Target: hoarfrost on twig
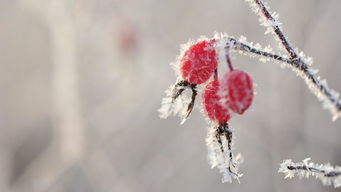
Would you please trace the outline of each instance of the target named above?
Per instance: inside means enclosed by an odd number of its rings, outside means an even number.
[[[322,164],[316,164],[312,162],[310,162],[311,158],[307,158],[301,162],[297,163],[292,162],[292,159],[284,160],[280,167],[279,172],[281,172],[285,174],[285,178],[293,178],[296,174],[300,179],[305,178],[309,178],[309,176],[315,176],[316,179],[320,179],[323,184],[326,185],[331,185],[333,184],[335,188],[340,187],[341,185],[341,167],[338,166],[334,167],[329,164],[329,163],[324,165]]]
[[[310,89],[313,94],[322,102],[323,108],[329,109],[333,117],[332,119],[335,120],[341,116],[341,101],[339,95],[336,91],[329,88],[326,83],[320,81],[320,79],[317,75],[317,70],[311,68],[312,62],[312,58],[305,55],[302,51],[300,52],[292,47],[287,38],[284,34],[281,28],[280,23],[278,20],[278,15],[274,12],[270,14],[270,8],[266,3],[261,0],[246,0],[249,4],[251,8],[254,12],[260,16],[260,21],[263,26],[267,27],[267,31],[272,31],[272,33],[276,38],[281,46],[289,55],[289,59],[282,60],[284,59],[275,56],[267,51],[257,51],[257,48],[251,49],[253,51],[250,51],[250,47],[253,47],[251,43],[245,50],[244,46],[239,47],[243,51],[251,52],[262,56],[269,57],[276,59],[289,64],[288,66],[302,78]],[[267,60],[261,58],[261,61],[267,61]]]

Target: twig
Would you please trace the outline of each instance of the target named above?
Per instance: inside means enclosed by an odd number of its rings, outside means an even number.
[[[269,27],[273,30],[273,34],[279,39],[281,44],[288,53],[289,59],[284,58],[278,55],[276,55],[257,50],[244,44],[238,43],[239,47],[238,48],[242,51],[250,52],[259,55],[272,58],[282,62],[288,63],[305,81],[308,86],[319,100],[323,102],[324,107],[329,109],[333,116],[333,120],[336,120],[341,114],[341,101],[339,98],[339,93],[329,88],[325,80],[320,80],[320,77],[316,76],[316,70],[312,69],[306,61],[292,47],[282,31],[280,26],[280,22],[275,18],[275,14],[271,14],[268,7],[264,4],[262,0],[247,0],[250,4],[250,5],[254,11],[262,17],[263,21],[263,25]]]
[[[321,165],[310,162],[310,158],[306,158],[308,159],[303,160],[303,162],[295,163],[290,160],[284,160],[280,167],[279,172],[281,172],[285,174],[285,178],[292,178],[296,175],[297,175],[301,178],[308,178],[311,174],[311,176],[315,176],[316,178],[321,180],[324,185],[329,185],[333,184],[335,188],[340,187],[341,185],[341,168],[339,167],[333,167],[328,164],[326,165]]]
[[[291,59],[299,59],[299,57],[298,55],[292,47],[280,28],[279,23],[270,13],[264,4],[261,0],[254,0],[254,1],[259,7],[259,8],[266,19],[267,20],[271,22],[273,30],[277,36],[280,40],[282,44],[286,50],[289,54]]]
[[[264,51],[251,46],[241,42],[235,39],[230,37],[228,41],[228,43],[233,44],[232,48],[238,50],[245,52],[251,53],[257,55],[269,58],[292,65],[296,62],[295,61],[291,59],[289,59],[279,55]]]

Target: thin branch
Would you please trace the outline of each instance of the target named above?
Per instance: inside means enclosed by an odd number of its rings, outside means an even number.
[[[251,53],[257,55],[269,58],[292,65],[294,65],[295,61],[291,59],[286,58],[282,56],[268,52],[261,50],[246,44],[239,41],[234,38],[229,38],[228,42],[233,44],[233,47],[231,48],[245,52]]]
[[[321,165],[310,162],[310,158],[306,158],[308,159],[303,160],[303,162],[295,163],[290,160],[285,160],[281,165],[279,172],[281,172],[285,174],[285,178],[293,178],[296,174],[300,178],[308,178],[311,174],[311,176],[315,176],[316,178],[321,180],[324,185],[331,185],[333,184],[335,188],[340,187],[341,185],[341,168],[337,166],[338,167],[333,167],[329,164],[325,165]]]
[[[333,90],[329,88],[325,80],[320,80],[320,77],[316,76],[316,70],[313,70],[305,60],[305,59],[300,56],[290,44],[282,31],[280,26],[280,22],[276,19],[277,15],[269,12],[269,7],[266,6],[262,0],[247,0],[250,4],[251,8],[258,14],[260,15],[263,22],[262,24],[267,27],[273,30],[273,34],[280,40],[281,44],[285,49],[288,53],[290,59],[286,59],[277,55],[260,51],[239,43],[239,49],[243,51],[249,52],[266,57],[268,57],[290,64],[293,68],[305,81],[308,86],[319,100],[323,102],[323,106],[329,109],[333,116],[333,120],[335,120],[341,116],[341,101],[339,98],[340,94]]]
[[[307,171],[317,173],[323,174],[324,177],[336,177],[340,175],[341,175],[341,172],[340,171],[328,170],[319,169],[314,167],[310,167],[305,165],[300,166],[296,166],[290,165],[292,166],[287,166],[287,169],[291,170],[300,171]]]
[[[300,59],[291,59],[269,52],[264,51],[251,46],[246,44],[239,41],[234,38],[229,38],[228,43],[234,45],[230,48],[245,52],[250,53],[264,57],[273,59],[277,61],[286,63],[298,70],[302,73],[301,77],[307,80],[306,82],[309,87],[313,85],[329,100],[332,105],[332,112],[336,117],[340,116],[341,110],[341,101],[338,97],[338,93],[331,89],[316,76],[314,72],[315,70],[306,64]],[[319,97],[323,97],[319,93],[315,93]]]
[[[299,58],[298,54],[295,51],[292,47],[280,28],[279,22],[271,15],[267,8],[261,0],[254,0],[257,6],[258,5],[261,12],[266,19],[267,20],[271,22],[273,30],[277,36],[280,40],[282,44],[286,50],[289,54],[290,58],[293,59]]]

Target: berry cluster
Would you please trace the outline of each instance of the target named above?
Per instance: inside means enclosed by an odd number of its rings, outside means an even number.
[[[196,97],[198,93],[197,86],[206,82],[213,76],[213,80],[207,83],[204,87],[201,94],[204,115],[209,118],[213,125],[209,134],[207,143],[213,155],[210,159],[213,167],[217,166],[224,175],[223,181],[232,181],[232,178],[238,179],[241,175],[237,173],[238,169],[238,161],[233,157],[232,150],[232,130],[228,127],[228,122],[234,114],[243,114],[251,105],[253,98],[253,84],[250,75],[242,70],[234,69],[229,58],[228,45],[221,46],[224,39],[217,39],[211,39],[201,40],[188,46],[183,52],[179,58],[177,68],[179,77],[177,83],[170,88],[167,92],[168,97],[163,100],[163,107],[160,109],[161,117],[167,118],[171,113],[181,115],[184,122],[189,116],[193,109]],[[221,79],[218,78],[218,63],[227,61],[229,71],[225,73]],[[177,103],[178,100],[187,100],[180,97],[185,97],[184,91],[187,89],[191,90],[192,94],[190,99],[186,102]],[[224,53],[223,56],[218,56],[218,48],[223,48]]]

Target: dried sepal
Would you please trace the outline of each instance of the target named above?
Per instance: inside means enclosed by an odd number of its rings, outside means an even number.
[[[176,84],[171,86],[165,91],[166,95],[162,100],[161,104],[161,108],[158,110],[160,118],[164,118],[165,119],[172,115],[178,115],[181,119],[181,124],[183,124],[187,119],[191,113],[194,107],[195,99],[197,95],[196,85],[194,84],[189,83],[185,81],[179,80]],[[184,93],[188,88],[191,92],[191,96],[189,97],[185,94]]]
[[[243,157],[239,154],[235,157],[232,151],[233,149],[233,132],[231,128],[229,128],[228,124],[223,124],[219,125],[215,125],[211,126],[208,130],[208,134],[206,140],[206,144],[208,147],[208,157],[211,168],[218,168],[219,172],[222,173],[222,182],[231,182],[235,179],[240,182],[239,178],[243,175],[239,173],[238,174],[239,166],[243,161]]]

